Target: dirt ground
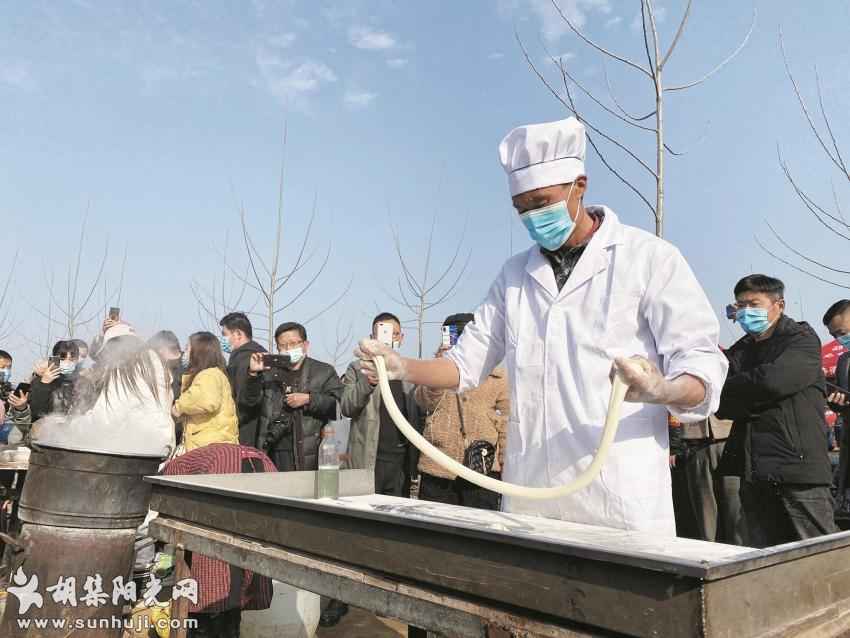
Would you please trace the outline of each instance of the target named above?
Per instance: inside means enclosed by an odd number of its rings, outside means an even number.
[[[316,634],[317,638],[398,638],[407,636],[407,626],[392,620],[379,618],[369,612],[351,607],[349,612],[338,625],[332,628],[320,628]]]

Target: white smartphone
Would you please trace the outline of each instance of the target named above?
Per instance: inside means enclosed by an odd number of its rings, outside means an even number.
[[[451,327],[449,326],[442,326],[442,347],[449,348],[453,346],[452,340]]]
[[[393,345],[393,336],[394,328],[392,323],[381,322],[377,324],[376,336],[378,341],[390,347]]]

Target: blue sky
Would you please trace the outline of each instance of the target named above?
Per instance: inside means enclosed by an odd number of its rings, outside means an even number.
[[[495,148],[514,125],[563,118],[565,111],[531,73],[512,35],[516,26],[537,64],[556,80],[543,48],[563,57],[580,80],[605,93],[601,60],[568,30],[546,0],[470,0],[466,2],[219,2],[107,3],[79,0],[63,3],[0,1],[0,213],[4,238],[0,269],[8,270],[15,248],[20,249],[11,310],[20,330],[4,344],[27,362],[34,356],[32,341],[45,340],[46,306],[45,267],[62,282],[74,254],[80,223],[90,202],[81,282],[92,280],[105,244],[109,240],[108,282],[115,284],[125,246],[128,254],[122,311],[144,333],[168,327],[184,338],[201,324],[190,286],[220,278],[222,249],[227,238],[237,270],[245,268],[237,210],[243,204],[260,251],[271,251],[284,121],[287,125],[283,264],[292,264],[316,196],[319,214],[311,245],[319,254],[332,245],[330,264],[310,293],[278,318],[298,320],[311,315],[355,278],[350,293],[333,312],[309,325],[315,356],[326,359],[337,321],[362,335],[377,307],[409,315],[389,298],[399,274],[388,221],[395,220],[409,261],[421,270],[430,220],[437,214],[434,264],[450,259],[465,223],[472,262],[455,296],[430,314],[432,320],[476,306],[506,257],[530,244],[512,210]],[[823,309],[843,292],[808,279],[762,253],[752,238],[771,239],[764,220],[769,219],[793,244],[841,267],[844,247],[801,206],[783,177],[775,155],[778,143],[800,181],[825,205],[831,201],[831,178],[850,207],[850,191],[810,136],[783,70],[777,39],[780,27],[806,99],[815,100],[814,65],[820,68],[827,107],[850,155],[850,132],[839,116],[850,109],[850,53],[845,35],[850,16],[846,3],[830,0],[813,11],[797,1],[758,2],[758,24],[750,42],[734,62],[700,88],[667,96],[667,137],[674,148],[691,148],[689,155],[668,160],[667,236],[687,257],[720,313],[737,278],[754,270],[777,274],[788,283],[789,313],[819,325]],[[746,2],[696,2],[685,37],[665,73],[671,84],[701,76],[734,48],[749,26],[751,8]],[[643,44],[634,25],[640,3],[617,0],[568,0],[560,4],[599,42],[640,60]],[[652,229],[648,211],[590,154],[588,202],[609,204],[628,223]],[[629,109],[649,111],[650,86],[610,63],[609,77]],[[669,43],[684,2],[660,1],[662,42]],[[618,136],[624,127],[581,101],[590,117]],[[626,135],[647,158],[652,140]],[[614,151],[610,157],[632,177],[640,173]],[[309,266],[282,295],[293,295],[309,276]],[[427,352],[439,341],[436,326],[425,334]],[[726,344],[739,335],[727,325],[722,334]],[[90,310],[105,302],[100,291]],[[252,308],[250,291],[241,306]]]

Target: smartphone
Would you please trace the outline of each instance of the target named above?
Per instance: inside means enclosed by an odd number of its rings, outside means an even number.
[[[850,390],[841,387],[835,384],[826,381],[827,389],[831,392],[839,392],[845,394],[850,395]]]
[[[52,367],[59,368],[60,366],[60,357],[56,356],[52,356],[48,358],[48,367]]]
[[[116,307],[110,307],[108,316],[110,320],[115,321],[119,321],[120,317],[120,308]]]
[[[458,333],[457,326],[453,325],[447,326],[442,326],[442,346],[449,348],[453,347],[457,343],[458,339]]]
[[[263,354],[263,364],[266,369],[289,369],[291,366],[291,358],[289,355],[285,355]]]
[[[392,323],[384,322],[378,322],[377,327],[376,335],[378,341],[390,347],[393,345],[393,336],[394,328]]]
[[[22,382],[18,384],[15,390],[15,393],[17,396],[22,398],[24,394],[29,393],[31,388],[31,384]]]

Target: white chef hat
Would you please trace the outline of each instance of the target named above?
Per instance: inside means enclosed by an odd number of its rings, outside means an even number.
[[[503,139],[499,147],[500,162],[508,175],[511,196],[544,187],[573,182],[578,176],[585,175],[586,134],[584,126],[574,116],[560,121],[522,126],[514,129]]]

